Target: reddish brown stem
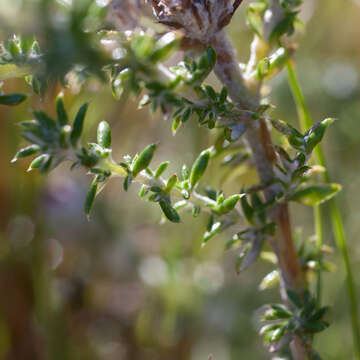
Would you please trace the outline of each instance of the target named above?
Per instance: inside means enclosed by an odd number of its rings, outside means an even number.
[[[278,267],[281,277],[281,294],[284,301],[288,302],[286,290],[290,289],[302,295],[306,288],[306,284],[305,277],[298,258],[293,240],[289,210],[287,203],[279,203],[272,211],[270,215],[272,219],[277,225],[278,230],[276,235],[270,242],[273,250],[277,257]],[[230,96],[235,103],[239,104],[242,108],[255,111],[259,106],[259,99],[255,98],[248,90],[245,84],[232,47],[228,39],[224,33],[219,33],[216,38],[212,41],[212,45],[217,53],[218,57],[218,61],[215,70],[216,75],[224,85],[228,88]],[[248,123],[248,128],[245,136],[253,154],[253,161],[259,175],[260,180],[264,184],[272,184],[274,179],[273,165],[276,161],[276,156],[267,123],[263,120],[259,120]],[[293,356],[295,360],[306,360],[306,350],[301,340],[296,338],[291,345]],[[272,186],[268,186],[264,193],[267,200],[273,199],[276,194],[276,188]]]

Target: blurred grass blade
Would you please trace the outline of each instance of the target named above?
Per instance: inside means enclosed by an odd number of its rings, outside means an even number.
[[[343,221],[336,198],[329,200],[335,240],[338,247],[342,255],[345,267],[346,275],[345,280],[350,304],[351,320],[352,324],[355,359],[360,360],[360,331],[358,305],[356,292],[348,250],[347,243]],[[294,97],[301,127],[303,131],[310,128],[314,125],[297,77],[293,64],[289,59],[287,63],[288,81]],[[318,250],[320,251],[323,243],[322,232],[321,209],[315,209],[315,219],[318,241]],[[326,169],[326,162],[320,145],[315,147],[314,153],[316,162]],[[330,177],[327,171],[323,171],[322,176],[324,181],[330,183]],[[318,291],[321,291],[321,275],[318,280]]]

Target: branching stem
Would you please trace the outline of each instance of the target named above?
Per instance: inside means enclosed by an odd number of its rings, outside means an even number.
[[[281,275],[281,293],[283,298],[287,303],[287,298],[286,289],[290,289],[302,295],[306,288],[306,282],[295,248],[293,240],[288,206],[285,202],[276,206],[270,215],[278,227],[278,232],[276,237],[271,241],[271,245],[278,259],[278,265]],[[215,68],[215,72],[217,76],[224,85],[228,87],[229,94],[233,101],[244,109],[254,111],[259,107],[260,102],[258,98],[250,93],[246,86],[235,56],[234,51],[229,40],[222,31],[214,40],[211,44],[217,53],[217,64]],[[276,161],[276,157],[268,127],[264,120],[252,121],[245,135],[247,141],[253,153],[253,160],[259,175],[261,182],[265,184],[271,184],[274,178],[273,165]],[[294,359],[299,360],[306,360],[306,350],[303,343],[300,339],[295,339],[292,344],[292,351]],[[276,195],[276,188],[269,186],[264,192],[267,200],[273,199]]]

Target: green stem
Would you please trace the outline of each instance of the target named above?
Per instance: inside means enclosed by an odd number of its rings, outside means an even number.
[[[344,263],[346,275],[345,279],[350,305],[350,310],[353,334],[355,359],[360,360],[360,331],[358,306],[354,280],[351,267],[347,245],[347,241],[345,233],[343,221],[337,200],[334,198],[329,201],[333,226],[333,230],[336,243],[342,255]],[[306,103],[292,62],[288,59],[287,63],[288,79],[296,104],[300,122],[300,124],[303,130],[307,129],[313,126],[313,121]],[[315,147],[315,158],[317,163],[322,166],[325,170],[322,176],[324,181],[328,183],[330,182],[330,177],[328,172],[326,169],[326,163],[323,152],[320,146]],[[315,221],[317,229],[317,235],[322,235],[322,227],[320,227],[321,219],[321,214],[320,209],[315,209]],[[318,290],[321,289],[321,277],[318,286]],[[322,244],[322,239],[318,239],[318,245]]]
[[[323,258],[322,252],[323,242],[323,227],[321,207],[322,206],[318,205],[314,207],[315,225],[315,230],[317,241],[318,260],[319,268],[317,274],[317,286],[316,293],[317,291],[316,297],[317,303],[319,307],[321,306],[322,284],[322,280]]]
[[[289,83],[295,100],[301,129],[304,132],[313,126],[313,121],[304,97],[291,60],[287,60],[287,66]],[[314,218],[317,241],[318,256],[319,262],[319,267],[317,279],[317,292],[316,296],[319,306],[320,302],[322,289],[322,260],[321,251],[323,243],[323,227],[321,206],[316,206],[314,209]],[[320,146],[315,147],[315,161],[326,169],[324,158]],[[327,174],[327,177],[325,181],[330,182]],[[324,173],[328,173],[325,169]]]

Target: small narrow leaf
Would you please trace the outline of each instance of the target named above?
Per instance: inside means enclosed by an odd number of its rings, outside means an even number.
[[[277,305],[273,304],[274,305],[270,305],[272,309],[274,312],[274,316],[276,316],[278,318],[284,319],[293,317],[293,313],[284,305],[281,304]]]
[[[335,120],[336,119],[328,118],[319,123],[315,124],[305,135],[306,146],[305,149],[307,154],[309,154],[312,152],[316,145],[320,143],[327,129]]]
[[[173,32],[168,32],[170,33],[167,33],[158,40],[154,47],[155,48],[151,56],[151,61],[155,63],[166,59],[170,54],[177,46],[179,44],[179,40]]]
[[[178,180],[177,175],[175,174],[171,176],[168,180],[166,185],[165,192],[169,193],[173,188],[176,184]]]
[[[36,119],[39,121],[40,125],[52,131],[56,131],[56,124],[55,120],[48,116],[45,112],[41,111],[34,111],[33,113]]]
[[[87,195],[85,202],[84,209],[86,216],[89,217],[96,195],[98,186],[98,177],[95,177],[95,178],[91,184],[90,188]]]
[[[322,319],[327,312],[328,312],[329,308],[330,307],[326,306],[321,308],[312,315],[309,319],[309,321],[318,321]]]
[[[178,223],[180,222],[180,218],[177,212],[168,202],[164,200],[160,200],[160,202],[159,203],[162,210],[167,219],[171,221],[172,222]]]
[[[147,187],[144,185],[142,185],[140,190],[139,193],[139,198],[142,198],[146,195],[147,191]]]
[[[48,160],[50,156],[47,154],[43,154],[39,156],[32,161],[27,171],[30,171],[34,169],[40,168]]]
[[[301,309],[303,306],[302,301],[299,295],[295,292],[291,290],[287,290],[287,295],[291,302],[299,309]]]
[[[261,251],[263,244],[263,238],[259,237],[249,243],[245,245],[241,253],[240,253],[238,261],[236,265],[237,270],[237,274],[243,271],[252,265],[257,259]]]
[[[211,223],[211,226],[209,230],[205,232],[205,233],[202,240],[202,246],[203,246],[213,237],[221,231],[222,224],[221,222],[217,222],[215,223]]]
[[[98,144],[105,148],[110,148],[111,146],[111,130],[109,125],[106,121],[102,121],[99,125],[97,131],[97,140]]]
[[[306,331],[310,333],[317,333],[322,331],[329,327],[329,323],[322,321],[319,321],[315,322],[306,322],[303,326]]]
[[[64,104],[63,98],[63,94],[62,92],[57,96],[56,101],[56,105],[57,119],[60,126],[66,126],[68,123],[68,117]]]
[[[265,290],[273,287],[277,285],[279,281],[279,274],[278,270],[273,270],[273,271],[266,275],[262,280],[259,286],[260,291],[261,290]]]
[[[156,177],[154,178],[159,178],[166,170],[169,164],[169,163],[167,160],[166,162],[162,162],[158,167],[156,171],[154,176]]]
[[[14,106],[18,105],[24,101],[26,100],[27,96],[23,94],[7,94],[5,95],[0,95],[0,105]]]
[[[152,144],[148,146],[139,154],[139,155],[135,161],[132,168],[133,177],[136,177],[141,171],[145,169],[149,166],[155,151],[157,147],[157,144]]]
[[[188,167],[184,164],[182,168],[181,173],[183,180],[188,180],[190,176],[190,171]]]
[[[276,324],[269,324],[265,325],[261,328],[259,333],[261,334],[259,335],[264,335],[265,333],[272,332],[277,329],[282,325],[280,324],[274,323]]]
[[[173,120],[172,125],[172,132],[173,136],[175,136],[181,124],[181,119],[180,117],[177,117]]]
[[[252,224],[254,220],[254,215],[255,211],[254,210],[250,205],[247,200],[247,198],[248,197],[245,196],[241,197],[241,204],[244,216],[249,223]]]
[[[337,184],[325,184],[321,185],[315,185],[306,187],[296,192],[290,196],[290,200],[296,201],[309,206],[313,206],[318,205],[332,198],[342,189],[341,185]]]
[[[70,139],[73,146],[76,146],[81,136],[83,128],[84,121],[88,106],[88,103],[84,103],[80,108],[75,118],[72,131],[70,135]]]
[[[233,195],[224,200],[217,208],[217,212],[219,215],[223,215],[228,213],[234,209],[237,203],[241,197],[242,196],[238,194],[234,194],[236,195]]]
[[[124,180],[123,187],[125,191],[127,191],[129,187],[130,186],[133,179],[132,175],[130,174],[126,176]]]
[[[195,161],[191,170],[190,177],[190,187],[193,188],[200,180],[204,174],[208,164],[210,157],[210,150],[208,149],[204,151],[203,151]]]
[[[192,210],[192,215],[193,217],[197,217],[200,213],[201,211],[201,207],[199,206],[194,206]]]
[[[18,159],[30,156],[36,154],[40,151],[40,147],[37,145],[33,144],[33,145],[28,146],[18,151],[18,152],[15,156],[11,161],[12,163],[17,161]]]

